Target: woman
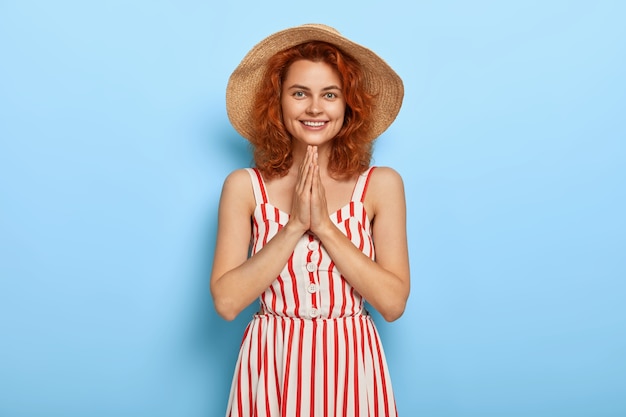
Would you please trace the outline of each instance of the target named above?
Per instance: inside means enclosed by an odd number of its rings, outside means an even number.
[[[403,84],[395,72],[373,52],[349,40],[325,25],[305,25],[277,32],[260,42],[246,55],[229,80],[226,99],[229,118],[236,130],[253,144],[256,168],[233,171],[225,181],[220,201],[217,240],[210,286],[216,311],[229,321],[259,297],[260,309],[245,331],[232,385],[227,416],[397,416],[396,406],[382,346],[373,321],[364,309],[364,299],[389,322],[402,315],[409,293],[409,272],[403,183],[399,175],[389,167],[369,167],[373,141],[393,122],[402,104]]]

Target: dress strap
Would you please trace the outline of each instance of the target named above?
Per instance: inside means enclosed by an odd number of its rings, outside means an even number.
[[[268,203],[267,195],[264,182],[260,172],[255,168],[246,168],[251,178],[255,199],[257,205],[265,203]]]
[[[365,197],[371,174],[376,167],[372,166],[359,176],[356,184],[354,189],[351,201],[356,201],[363,202]]]

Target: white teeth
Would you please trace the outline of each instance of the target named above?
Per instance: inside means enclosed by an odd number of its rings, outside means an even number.
[[[324,122],[318,122],[308,121],[304,121],[303,123],[308,126],[315,127],[319,127],[324,125]]]

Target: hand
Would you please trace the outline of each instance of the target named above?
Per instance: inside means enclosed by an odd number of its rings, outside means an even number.
[[[311,226],[311,192],[313,180],[313,173],[314,171],[313,162],[318,149],[308,146],[304,160],[299,168],[297,181],[292,202],[290,221],[297,225],[303,229],[303,233],[309,230]]]
[[[310,230],[318,236],[320,231],[331,223],[330,222],[328,207],[325,195],[325,189],[321,180],[320,169],[318,163],[318,158],[317,147],[314,148],[312,171],[311,200]]]

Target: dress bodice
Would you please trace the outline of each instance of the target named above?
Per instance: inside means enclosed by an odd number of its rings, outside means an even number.
[[[313,233],[305,233],[298,242],[286,265],[276,279],[260,297],[261,309],[266,314],[306,319],[347,317],[360,314],[363,308],[363,300],[360,294],[344,279],[325,249],[323,243]],[[366,212],[363,202],[373,166],[358,177],[350,201],[340,209],[330,215],[331,219],[344,235],[367,256],[374,260],[374,246],[370,231],[370,220]],[[248,169],[252,181],[256,204],[252,219],[252,254],[257,253],[289,221],[289,215],[271,204],[268,198],[264,181],[259,171],[255,169]]]

